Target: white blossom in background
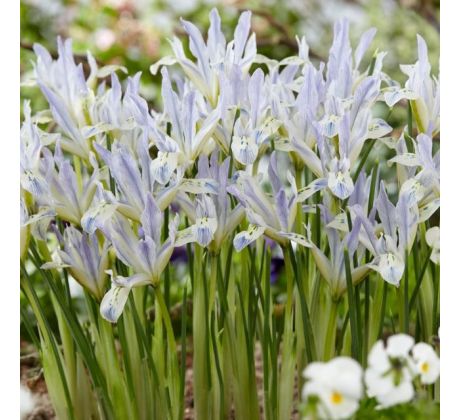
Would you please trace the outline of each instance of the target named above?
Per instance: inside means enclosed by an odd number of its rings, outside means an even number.
[[[20,419],[25,420],[31,415],[37,403],[36,398],[29,389],[21,384],[20,389]]]

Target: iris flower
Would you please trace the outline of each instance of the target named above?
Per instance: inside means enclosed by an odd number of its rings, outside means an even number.
[[[154,180],[163,185],[168,182],[173,172],[181,165],[186,169],[195,161],[202,152],[211,137],[220,117],[220,107],[209,111],[200,109],[200,94],[195,90],[189,90],[180,96],[173,90],[167,69],[162,68],[162,91],[165,113],[165,118],[171,125],[171,133],[167,133],[166,127],[158,127],[154,129],[155,143],[159,151],[158,156],[151,164],[152,176]]]
[[[241,221],[244,215],[244,209],[239,203],[232,209],[230,198],[227,193],[230,158],[228,156],[220,165],[218,162],[218,152],[216,151],[211,156],[208,164],[208,157],[201,155],[198,162],[198,178],[215,180],[217,188],[217,194],[211,195],[201,194],[197,196],[195,211],[190,211],[194,204],[184,196],[180,201],[182,207],[189,217],[194,223],[188,228],[178,233],[176,243],[176,247],[189,242],[196,242],[204,247],[208,246],[212,250],[218,251],[224,242],[235,229]]]
[[[405,269],[405,253],[410,250],[414,241],[419,217],[417,207],[412,204],[408,193],[402,193],[399,198],[396,206],[393,205],[387,196],[384,183],[382,182],[380,188],[379,194],[376,201],[376,209],[382,224],[378,226],[370,221],[374,218],[372,217],[366,217],[361,206],[357,205],[352,207],[352,211],[356,214],[357,218],[361,221],[365,235],[360,236],[361,241],[374,256],[374,260],[369,265],[370,268],[376,271],[381,275],[383,279],[391,284],[398,286]]]
[[[97,301],[103,298],[104,288],[107,278],[106,271],[109,265],[109,244],[106,240],[100,248],[96,234],[90,234],[82,233],[72,226],[68,226],[65,230],[62,240],[63,248],[57,250],[57,260],[43,265],[42,268],[46,269],[57,268],[67,268],[72,276],[83,287],[96,297]]]
[[[113,145],[113,150],[109,151],[101,146],[95,144],[96,149],[107,165],[111,175],[116,182],[117,196],[107,192],[99,195],[98,200],[93,204],[89,213],[85,214],[85,225],[94,225],[96,218],[102,216],[108,205],[112,206],[112,210],[117,209],[120,213],[138,222],[139,218],[145,207],[146,198],[149,193],[153,193],[158,206],[163,210],[172,202],[179,190],[194,193],[207,193],[216,194],[216,182],[211,179],[187,179],[183,177],[183,170],[177,172],[166,187],[155,182],[152,172],[152,161],[149,155],[147,141],[144,136],[144,142],[139,142],[137,157],[131,153],[127,147],[117,143]]]
[[[279,177],[275,153],[271,154],[268,169],[269,178],[274,196],[269,196],[263,189],[259,181],[245,172],[240,171],[237,175],[235,183],[229,186],[227,190],[236,197],[246,211],[246,215],[250,223],[247,229],[237,234],[234,239],[233,243],[236,250],[240,251],[264,234],[282,245],[286,245],[290,240],[309,248],[310,244],[305,236],[294,232],[293,228],[297,212],[297,190],[294,178],[290,172],[286,173],[291,188],[286,190]]]
[[[140,237],[134,232],[129,221],[117,213],[107,222],[104,228],[104,233],[110,241],[119,259],[126,265],[132,269],[133,274],[127,277],[116,275],[111,271],[109,273],[112,277],[112,283],[111,287],[102,300],[100,310],[102,317],[111,322],[116,322],[122,312],[130,292],[131,288],[147,285],[157,286],[161,275],[169,261],[174,248],[177,229],[179,221],[178,215],[170,221],[168,238],[162,243],[161,238],[163,219],[163,214],[156,204],[151,194],[146,196],[146,205],[141,217]]]
[[[219,84],[219,72],[224,71],[228,72],[235,66],[247,73],[256,55],[256,42],[254,33],[249,36],[250,29],[251,11],[246,11],[241,14],[234,32],[234,39],[227,43],[221,29],[221,20],[216,8],[209,13],[210,25],[206,44],[197,27],[190,22],[182,19],[182,24],[189,37],[190,50],[196,61],[195,62],[186,57],[181,41],[175,37],[170,42],[175,56],[166,56],[150,67],[151,74],[156,74],[160,66],[178,63],[182,67],[183,71],[201,93],[211,104],[216,105],[219,93],[222,88]]]
[[[46,49],[39,44],[34,44],[34,51],[37,57],[34,70],[37,84],[48,101],[53,118],[62,131],[63,136],[61,142],[64,149],[88,161],[91,148],[90,138],[95,134],[96,126],[102,121],[92,121],[90,117],[90,109],[93,105],[95,96],[92,88],[97,78],[107,77],[112,72],[120,68],[120,66],[110,65],[99,69],[93,56],[88,52],[87,57],[91,72],[86,80],[82,64],[76,64],[72,53],[72,39],[63,40],[58,36],[57,45],[58,57],[55,61]]]
[[[269,113],[268,99],[270,86],[265,83],[263,71],[258,68],[248,80],[247,98],[241,105],[240,114],[233,127],[233,136],[231,140],[231,148],[234,158],[240,163],[244,165],[249,165],[254,163],[259,153],[259,149],[268,138],[277,131],[279,124]]]
[[[69,160],[64,157],[60,148],[60,143],[57,141],[54,156],[48,149],[44,149],[45,177],[47,184],[47,190],[45,194],[37,198],[46,203],[55,210],[56,214],[64,220],[79,225],[84,214],[89,208],[95,194],[97,183],[101,177],[101,173],[99,169],[93,153],[89,154],[92,167],[92,171],[91,175],[88,170],[79,174],[80,178],[77,175]]]
[[[386,103],[391,107],[402,99],[406,99],[410,101],[410,105],[412,109],[419,132],[426,133],[431,132],[435,134],[439,131],[440,99],[440,87],[439,82],[436,78],[431,76],[431,67],[428,58],[428,49],[425,41],[421,36],[417,34],[418,60],[414,65],[402,65],[401,69],[408,77],[404,88],[395,87],[388,90],[385,94]]]
[[[341,239],[340,232],[334,228],[329,226],[334,219],[328,208],[324,205],[320,205],[322,219],[326,227],[326,231],[330,252],[330,257],[327,257],[319,247],[312,242],[310,237],[308,237],[311,247],[311,251],[317,266],[321,274],[328,284],[332,295],[334,299],[338,299],[344,294],[347,289],[344,254],[344,250],[347,249],[351,259],[358,252],[359,238],[361,223],[359,219],[355,218],[351,231],[347,231]],[[362,280],[369,270],[368,265],[359,265],[356,267],[351,267],[352,281],[356,285]]]
[[[416,203],[419,210],[419,223],[426,221],[440,207],[440,160],[439,151],[433,156],[432,148],[433,144],[431,136],[422,133],[417,136],[414,153],[408,153],[404,144],[397,148],[398,152],[396,156],[388,161],[391,163],[397,163],[398,167],[403,166],[406,170],[404,178],[400,177],[401,187],[400,192],[409,194],[411,203]],[[401,138],[398,143],[403,143]]]

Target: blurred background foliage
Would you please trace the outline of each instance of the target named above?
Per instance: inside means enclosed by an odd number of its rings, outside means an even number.
[[[345,16],[351,21],[351,39],[354,46],[363,31],[374,25],[378,31],[373,47],[388,51],[385,61],[385,70],[395,79],[403,83],[404,78],[399,69],[399,64],[412,63],[416,58],[416,33],[421,34],[427,41],[434,74],[438,73],[439,53],[439,0],[104,0],[21,0],[21,71],[24,81],[31,75],[33,55],[32,46],[38,41],[51,51],[56,51],[56,36],[72,37],[77,60],[85,61],[85,53],[89,49],[101,64],[120,64],[126,66],[130,74],[142,71],[142,94],[154,106],[158,106],[160,78],[151,76],[148,70],[150,65],[161,57],[172,52],[166,39],[174,35],[181,37],[185,36],[178,18],[182,17],[192,21],[205,32],[208,25],[208,14],[212,7],[218,7],[222,20],[222,26],[230,38],[241,10],[249,9],[253,10],[253,29],[256,33],[259,52],[277,60],[297,53],[296,35],[306,37],[313,62],[323,60],[327,57],[332,37],[333,21]],[[40,109],[45,106],[38,89],[23,86],[22,99],[28,98],[33,99],[33,109]]]

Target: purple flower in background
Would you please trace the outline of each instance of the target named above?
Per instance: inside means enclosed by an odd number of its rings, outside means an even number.
[[[170,259],[171,263],[180,263],[184,264],[188,263],[188,256],[186,248],[186,246],[182,245],[184,246],[176,246],[174,249]]]
[[[271,258],[270,277],[270,283],[273,285],[277,282],[280,275],[285,266],[284,259],[284,258],[274,256],[274,257]]]

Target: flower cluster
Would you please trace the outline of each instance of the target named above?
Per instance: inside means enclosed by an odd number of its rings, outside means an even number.
[[[328,359],[334,354],[339,315],[346,312],[344,352],[363,362],[368,355],[359,353],[367,333],[368,344],[375,342],[382,333],[387,292],[399,294],[399,331],[408,332],[417,305],[417,324],[426,340],[437,324],[440,183],[439,160],[439,81],[432,77],[425,42],[418,36],[418,61],[401,67],[408,78],[404,87],[384,73],[385,52],[368,53],[376,31],[365,32],[353,50],[346,20],[336,22],[328,62],[312,63],[305,38],[298,38],[298,54],[279,61],[257,54],[255,34],[251,32],[251,12],[242,12],[231,41],[225,39],[219,14],[213,9],[206,38],[191,22],[181,20],[189,41],[186,47],[177,37],[170,40],[173,54],[152,65],[151,73],[161,72],[161,108],[155,109],[139,94],[141,73],[120,81],[117,66],[100,67],[89,52],[87,69],[73,60],[71,40],[58,39],[57,59],[41,46],[36,44],[35,81],[50,106],[32,116],[30,104],[25,102],[21,137],[21,262],[30,258],[45,277],[62,278],[64,288],[70,276],[84,288],[95,330],[106,324],[94,319],[135,324],[133,338],[148,321],[135,319],[147,313],[146,302],[155,306],[155,340],[150,340],[151,326],[137,340],[159,359],[164,359],[163,321],[168,335],[170,383],[157,382],[157,390],[168,390],[165,407],[180,408],[178,364],[168,307],[174,249],[187,246],[188,279],[172,278],[173,285],[192,284],[195,381],[196,392],[207,392],[195,400],[199,419],[216,418],[225,399],[231,394],[241,418],[253,418],[258,409],[245,400],[258,395],[253,389],[246,392],[234,384],[219,397],[217,383],[225,355],[231,355],[232,371],[246,385],[256,387],[251,368],[254,344],[258,339],[264,347],[267,376],[275,369],[285,390],[293,390],[296,366],[306,352],[309,362]],[[437,376],[436,359],[427,347],[405,336],[393,336],[385,347],[380,340],[370,353],[365,378],[368,393],[384,407],[413,397],[413,377],[418,371],[422,383],[432,383]],[[304,395],[317,395],[322,415],[345,416],[355,411],[363,391],[360,365],[342,357],[327,364],[310,363]],[[285,274],[281,297],[262,282],[270,266],[271,252],[283,255]],[[382,118],[384,110],[399,103],[408,110],[408,125],[401,130]],[[266,407],[281,419],[289,417],[294,393]],[[282,338],[272,318],[274,296],[282,303],[284,328]],[[248,351],[236,355],[230,345],[235,340]],[[96,369],[94,380],[113,385],[112,379],[104,382]],[[266,392],[279,392],[267,379]],[[329,377],[336,377],[337,388],[330,388]],[[281,367],[271,362],[281,353]],[[89,344],[81,346],[87,356]]]
[[[328,362],[315,362],[308,365],[303,374],[307,381],[302,390],[302,397],[308,414],[316,413],[320,419],[338,419],[349,418],[358,410],[360,401],[363,397],[365,387],[367,396],[376,398],[378,403],[378,410],[413,400],[414,394],[414,381],[424,385],[434,384],[437,380],[440,372],[439,359],[433,347],[426,343],[421,342],[414,345],[414,339],[410,336],[403,334],[397,334],[388,338],[386,345],[380,339],[372,348],[368,358],[368,366],[364,372],[360,364],[353,359],[343,356],[335,358]]]

